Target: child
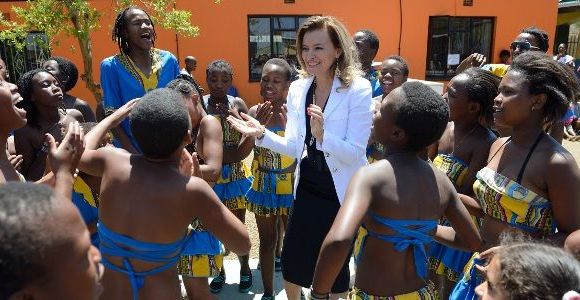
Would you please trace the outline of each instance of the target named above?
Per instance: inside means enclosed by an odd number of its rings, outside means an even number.
[[[520,242],[499,247],[493,254],[488,265],[484,268],[480,268],[484,273],[487,280],[476,288],[477,296],[484,300],[491,299],[513,299],[540,300],[580,299],[580,263],[570,254],[565,252],[561,249],[552,246],[535,243],[524,243]]]
[[[61,84],[64,95],[63,103],[66,109],[75,109],[81,112],[85,121],[88,122],[96,122],[95,114],[89,104],[83,100],[67,93],[74,88],[78,80],[78,70],[75,64],[70,60],[64,57],[55,56],[47,59],[42,65],[42,67],[50,72],[59,79]]]
[[[117,14],[111,38],[118,44],[119,54],[106,58],[101,62],[100,71],[101,84],[103,92],[103,114],[108,115],[131,100],[142,96],[147,92],[156,88],[164,87],[179,75],[179,64],[174,55],[170,52],[154,48],[156,33],[153,21],[145,11],[136,7],[128,7]],[[136,142],[130,131],[130,125],[127,120],[122,122],[120,127],[113,130],[115,146],[123,148],[132,153],[140,153]],[[98,106],[97,114],[101,113]]]
[[[252,165],[253,179],[252,188],[247,192],[248,210],[255,214],[260,238],[260,262],[264,291],[263,300],[274,299],[273,282],[273,276],[278,227],[278,220],[286,225],[289,209],[292,205],[293,193],[294,172],[296,165],[296,160],[287,156],[277,153],[265,148],[255,147],[254,152],[254,157]],[[286,123],[283,119],[283,113],[292,74],[290,65],[282,59],[274,58],[267,61],[263,66],[260,88],[260,93],[265,103],[251,107],[248,114],[257,119],[271,131],[283,137]],[[268,121],[263,119],[270,117]]]
[[[501,234],[506,231],[517,231],[531,236],[536,239],[548,239],[556,245],[562,245],[568,234],[580,228],[580,171],[574,157],[556,141],[543,131],[543,126],[561,120],[568,107],[569,99],[574,99],[579,93],[578,81],[570,69],[542,53],[535,51],[528,51],[517,56],[499,85],[499,93],[494,100],[494,123],[512,129],[512,137],[497,139],[490,148],[490,154],[485,167],[478,171],[473,188],[476,199],[462,195],[462,199],[473,215],[479,217],[481,221],[480,232],[485,242],[481,250],[486,250],[497,245]],[[477,261],[470,261],[464,271],[464,275],[455,287],[450,299],[469,299],[474,297],[474,289],[479,280],[471,276],[472,265],[477,265]]]
[[[379,80],[383,94],[373,98],[373,109],[379,109],[382,101],[391,91],[400,86],[407,81],[408,77],[409,69],[407,62],[401,56],[393,55],[383,61],[381,71],[379,76]],[[385,150],[383,145],[373,141],[367,148],[367,157],[370,164],[383,158]],[[371,141],[373,138],[371,133],[371,135]]]
[[[491,73],[480,68],[471,68],[452,78],[443,97],[449,105],[450,115],[450,120],[445,131],[439,141],[430,146],[430,156],[434,165],[448,176],[458,193],[473,196],[473,185],[476,173],[485,165],[491,144],[495,141],[495,135],[488,129],[493,121],[493,100],[497,94],[499,79]],[[430,276],[434,281],[442,299],[447,299],[450,291],[457,281],[466,263],[471,257],[472,253],[453,249],[437,243],[433,243],[428,251]],[[443,219],[439,221],[441,225],[449,226],[448,220]]]
[[[63,136],[63,128],[66,128],[70,122],[77,121],[82,122],[83,118],[81,113],[75,109],[69,110],[65,109],[63,105],[63,93],[58,79],[46,70],[37,69],[24,73],[18,81],[18,89],[23,99],[18,105],[22,108],[26,110],[27,125],[22,128],[18,129],[14,132],[15,151],[23,156],[22,173],[27,180],[32,181],[39,180],[45,172],[47,147],[43,142],[45,133],[50,133],[59,142]]]
[[[191,82],[183,79],[175,79],[169,83],[167,87],[180,93],[188,110],[192,126],[192,143],[185,148],[194,153],[193,159],[200,159],[199,163],[200,175],[212,187],[218,179],[222,164],[222,152],[223,148],[221,124],[215,117],[206,115],[195,87]],[[210,292],[207,278],[218,276],[223,264],[223,256],[220,242],[206,230],[200,220],[195,218],[190,225],[192,237],[185,247],[178,264],[178,274],[182,276],[183,281],[189,299],[212,299]]]
[[[104,265],[110,270],[103,278],[103,283],[106,288],[102,299],[136,299],[140,296],[144,299],[176,299],[180,297],[176,265],[188,237],[185,229],[194,217],[199,218],[208,230],[214,234],[234,252],[244,255],[249,252],[249,237],[243,225],[220,201],[205,181],[191,176],[191,170],[179,170],[185,145],[191,143],[190,120],[181,95],[169,89],[161,88],[148,93],[138,101],[130,101],[100,123],[87,137],[87,150],[83,155],[79,168],[88,174],[102,177],[98,229]],[[131,109],[131,131],[144,155],[133,155],[122,149],[107,147],[93,150],[106,132],[120,123]]]
[[[423,299],[438,299],[432,283],[426,283],[426,258],[424,246],[432,240],[433,235],[447,243],[476,250],[482,241],[467,211],[459,199],[449,179],[435,167],[418,157],[418,152],[438,139],[445,129],[448,119],[448,110],[442,98],[429,87],[419,82],[408,82],[389,93],[374,116],[373,124],[376,139],[385,145],[387,150],[385,159],[360,169],[350,183],[345,200],[322,246],[318,260],[310,297],[317,299],[327,299],[333,282],[339,271],[341,262],[347,257],[355,234],[359,231],[354,251],[358,263],[355,284],[347,299],[367,299],[377,297],[411,297]],[[436,227],[438,220],[444,214],[458,230],[458,237],[447,235]]]
[[[56,178],[55,190],[40,184],[12,182],[0,185],[0,259],[0,299],[98,299],[104,289],[99,282],[104,270],[102,265],[100,252],[91,245],[88,232],[70,198],[73,180],[72,173],[84,149],[82,131],[76,122],[70,125],[68,132],[58,149],[53,138],[49,135],[48,140],[50,158]]]
[[[243,223],[245,219],[246,200],[245,195],[252,183],[250,170],[242,161],[252,150],[254,143],[254,139],[248,136],[244,136],[232,128],[226,120],[227,115],[233,115],[239,118],[239,112],[248,113],[248,108],[242,99],[227,95],[228,88],[232,85],[233,72],[230,64],[222,60],[217,60],[210,63],[206,70],[206,79],[210,94],[203,97],[204,105],[207,109],[208,114],[216,116],[220,121],[223,132],[223,157],[221,174],[213,189],[221,200]],[[248,264],[249,256],[243,256],[238,258],[241,265],[239,291],[244,294],[249,291],[252,285],[252,275]],[[225,273],[222,267],[220,274],[211,281],[210,290],[214,293],[220,292],[225,282]]]
[[[18,92],[17,86],[9,82],[0,79],[0,149],[7,149],[7,146],[10,133],[15,130],[25,126],[27,122],[26,115],[26,111],[16,106],[17,103],[23,100],[21,96]],[[0,184],[9,181],[25,181],[24,177],[16,170],[9,158],[13,158],[17,156],[8,156],[8,151],[4,151],[0,150]]]

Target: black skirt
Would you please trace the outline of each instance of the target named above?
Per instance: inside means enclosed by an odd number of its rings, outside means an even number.
[[[332,225],[340,207],[340,203],[336,193],[331,175],[327,168],[320,168],[311,156],[311,160],[307,157],[302,160],[300,166],[300,176],[295,199],[289,218],[284,240],[281,260],[283,276],[286,281],[304,287],[311,287],[315,269],[321,246]],[[349,287],[350,275],[348,264],[350,256],[349,254],[331,289],[332,293],[342,293],[348,291]]]

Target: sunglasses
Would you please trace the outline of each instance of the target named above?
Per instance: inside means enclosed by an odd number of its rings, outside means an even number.
[[[510,47],[512,51],[514,51],[519,48],[521,52],[522,51],[535,50],[540,50],[540,48],[535,46],[532,46],[529,42],[525,41],[523,42],[512,42]]]

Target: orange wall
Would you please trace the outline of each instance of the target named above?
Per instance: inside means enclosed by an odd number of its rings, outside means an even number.
[[[259,83],[249,83],[248,64],[248,40],[247,15],[310,15],[314,14],[333,15],[340,19],[353,34],[356,30],[366,28],[372,30],[379,36],[381,44],[376,60],[380,60],[389,55],[397,53],[399,32],[399,0],[360,0],[356,1],[340,0],[296,0],[296,4],[284,4],[282,0],[222,0],[220,4],[214,4],[214,0],[177,0],[177,8],[192,11],[192,22],[200,27],[200,35],[196,38],[178,37],[178,44],[174,33],[157,28],[157,47],[168,50],[177,55],[177,44],[179,48],[180,64],[186,55],[194,55],[198,60],[198,68],[195,73],[196,79],[205,85],[205,66],[212,60],[221,58],[230,62],[235,70],[234,83],[243,98],[251,105],[259,100]],[[545,29],[553,40],[557,19],[557,0],[473,0],[473,7],[464,7],[462,0],[402,0],[403,26],[401,46],[401,55],[408,60],[410,67],[410,77],[424,79],[426,64],[429,16],[443,15],[458,16],[480,16],[495,17],[493,47],[493,61],[497,60],[497,55],[501,49],[507,49],[512,40],[522,28],[532,25]],[[101,27],[92,33],[93,43],[93,67],[97,80],[99,64],[102,59],[118,52],[117,45],[111,41],[110,34],[115,15],[111,0],[95,0],[91,3],[102,12]],[[79,51],[70,51],[77,43],[69,38],[63,37],[60,45],[54,48],[53,55],[67,56],[76,62],[82,73],[82,63]],[[78,95],[94,104],[94,99],[80,80],[72,93]],[[5,12],[9,11],[10,3],[0,3],[0,11]]]

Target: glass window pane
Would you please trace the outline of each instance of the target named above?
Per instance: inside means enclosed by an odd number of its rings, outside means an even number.
[[[428,55],[426,76],[444,76],[447,64],[448,44],[449,37],[448,28],[448,17],[431,17],[429,25],[430,26],[429,47],[430,51]]]
[[[273,23],[274,29],[280,29],[295,30],[296,28],[296,19],[293,17],[274,17],[273,19]]]
[[[259,80],[261,76],[261,70],[263,65],[271,56],[271,41],[270,22],[270,18],[266,17],[260,17],[256,18],[248,18],[249,28],[249,36],[250,80]]]

